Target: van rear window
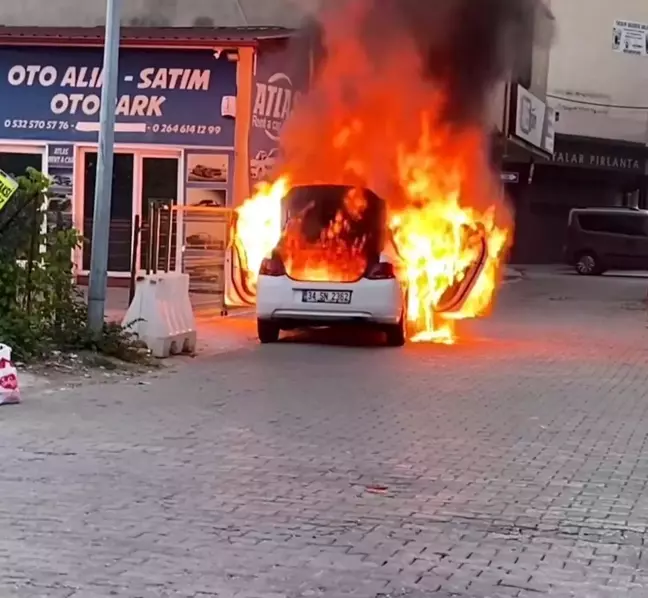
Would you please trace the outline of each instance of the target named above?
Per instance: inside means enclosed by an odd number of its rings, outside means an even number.
[[[579,214],[578,219],[581,229],[585,231],[634,236],[648,236],[648,220],[643,216],[638,215],[616,214]]]

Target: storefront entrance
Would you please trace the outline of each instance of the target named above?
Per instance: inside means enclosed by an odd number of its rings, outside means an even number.
[[[148,223],[148,208],[150,200],[165,200],[177,204],[179,195],[180,181],[180,152],[133,150],[118,147],[114,157],[110,224],[108,269],[111,276],[124,277],[130,273],[133,250],[137,251],[138,264],[144,264],[146,248],[138,240],[135,228],[135,216],[139,214],[144,230]],[[79,192],[76,199],[78,213],[77,222],[82,223],[82,233],[86,240],[83,247],[82,268],[85,274],[89,270],[92,242],[92,230],[94,218],[94,200],[97,166],[97,154],[95,149],[80,149],[76,162],[78,170],[77,177]]]
[[[554,158],[549,162],[536,164],[531,182],[527,185],[529,166],[510,164],[505,169],[520,173],[520,183],[508,187],[509,194],[513,202],[516,220],[514,245],[511,256],[512,263],[522,264],[562,262],[570,209],[581,207],[638,207],[645,208],[647,192],[646,165],[646,148],[642,145],[608,140],[556,135]]]

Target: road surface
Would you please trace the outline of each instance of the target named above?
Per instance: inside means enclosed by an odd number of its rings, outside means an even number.
[[[648,557],[644,545],[647,524],[648,334],[644,301],[648,279],[628,277],[581,278],[533,271],[526,279],[506,286],[493,318],[464,327],[464,340],[454,347],[423,345],[392,349],[371,346],[371,338],[353,335],[351,346],[340,346],[340,336],[320,333],[261,348],[242,331],[240,344],[219,355],[209,353],[152,379],[41,392],[18,407],[0,409],[0,597],[135,598],[343,598],[500,598],[608,598],[646,596]]]

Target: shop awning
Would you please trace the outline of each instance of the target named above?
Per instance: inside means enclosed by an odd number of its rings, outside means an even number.
[[[283,27],[264,26],[260,27],[245,26],[241,27],[198,27],[176,28],[123,27],[121,31],[121,47],[142,48],[211,48],[217,45],[225,45],[233,47],[254,46],[265,40],[275,40],[288,38],[294,31]],[[0,45],[25,46],[77,46],[96,47],[104,45],[104,27],[14,27],[0,26]]]

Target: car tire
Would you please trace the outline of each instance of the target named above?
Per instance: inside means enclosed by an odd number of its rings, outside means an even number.
[[[261,344],[265,344],[276,343],[279,339],[280,333],[280,329],[278,325],[271,321],[258,319],[257,322],[257,330],[258,338]]]
[[[407,340],[407,324],[405,316],[403,314],[398,324],[388,326],[385,331],[387,344],[390,347],[401,347],[405,345]]]
[[[599,258],[596,254],[590,251],[585,251],[580,253],[576,256],[575,267],[576,271],[579,275],[586,276],[600,275],[603,271]]]

